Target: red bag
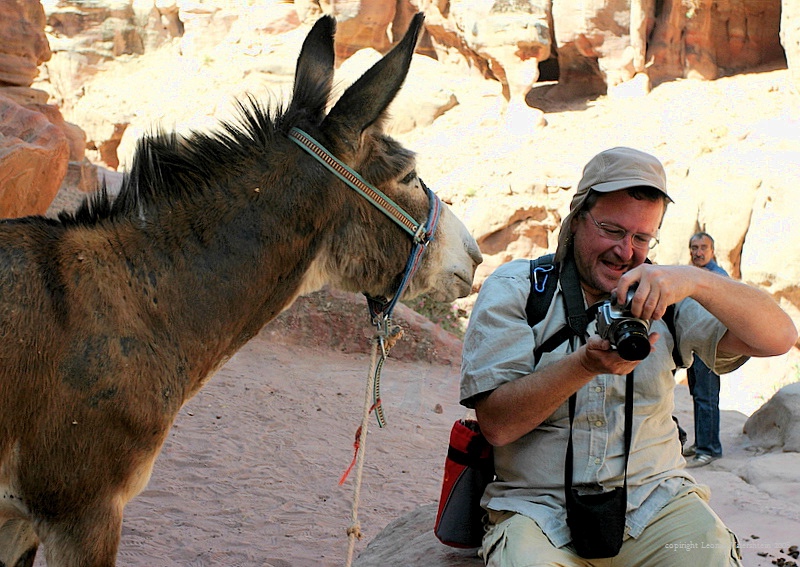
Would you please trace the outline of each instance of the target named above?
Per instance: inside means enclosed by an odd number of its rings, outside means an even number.
[[[487,485],[494,479],[494,468],[492,447],[481,433],[477,420],[459,420],[454,423],[451,433],[447,457],[445,463],[443,484],[434,531],[437,538],[443,543],[449,546],[463,548],[472,548],[479,547],[484,533],[484,519],[486,512],[480,505],[480,501]]]

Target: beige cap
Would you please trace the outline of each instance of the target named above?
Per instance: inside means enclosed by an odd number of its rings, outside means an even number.
[[[577,191],[570,204],[570,212],[562,222],[556,254],[556,261],[563,260],[568,248],[571,221],[575,214],[580,211],[591,189],[601,193],[608,193],[635,187],[652,187],[660,191],[672,202],[666,190],[666,174],[660,161],[655,157],[642,151],[626,147],[615,147],[599,153],[586,164]]]

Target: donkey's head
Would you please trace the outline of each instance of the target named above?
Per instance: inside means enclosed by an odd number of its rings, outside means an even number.
[[[482,260],[477,244],[463,224],[426,189],[416,172],[414,154],[383,133],[382,127],[387,108],[401,88],[409,67],[423,20],[423,14],[416,14],[401,42],[346,90],[330,111],[326,113],[334,72],[334,43],[335,19],[325,16],[317,22],[304,42],[297,64],[293,98],[281,124],[282,129],[300,128],[337,162],[370,188],[406,213],[412,224],[423,225],[437,212],[441,212],[429,243],[404,294],[406,298],[427,293],[444,302],[470,294],[475,269]],[[326,184],[336,184],[335,190],[324,193],[346,212],[307,275],[303,287],[308,290],[327,281],[342,289],[390,298],[398,290],[414,241],[412,233],[368,200],[334,173],[326,171]],[[310,154],[301,158],[302,168],[323,168]]]

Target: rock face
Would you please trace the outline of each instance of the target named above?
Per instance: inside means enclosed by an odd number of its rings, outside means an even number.
[[[71,157],[79,161],[83,158],[83,141],[80,129],[65,122],[58,108],[47,104],[47,93],[30,87],[37,75],[39,66],[51,57],[50,47],[44,33],[45,15],[39,0],[0,0],[0,217],[15,217],[33,214],[44,214],[59,189]]]
[[[304,0],[295,4],[305,21],[322,13],[334,13],[338,19],[337,56],[340,62],[366,46],[384,53],[391,45],[391,39],[402,33],[410,12],[422,9],[426,14],[426,30],[418,51],[443,60],[457,54],[470,68],[499,83],[507,103],[504,111],[509,127],[525,135],[548,124],[540,109],[553,102],[619,91],[618,86],[633,83],[626,91],[648,92],[654,85],[678,78],[714,78],[784,60],[792,55],[783,51],[797,50],[796,20],[785,15],[796,8],[781,8],[781,0],[676,0],[601,0],[554,2],[550,0],[419,1],[397,3],[386,0],[354,0],[336,4],[322,0]],[[536,81],[555,82],[549,89],[532,91]]]
[[[766,403],[749,417],[744,426],[744,432],[749,438],[753,445],[765,449],[781,449],[785,452],[800,452],[800,381],[783,387]]]
[[[657,16],[650,53],[655,69],[650,73],[656,82],[676,77],[694,77],[713,79],[724,73],[736,72],[784,57],[778,36],[781,23],[781,2],[774,0],[748,0],[744,1],[722,0],[696,0],[687,4],[679,0],[668,0],[663,3],[661,13]]]
[[[51,57],[50,47],[44,34],[45,16],[41,3],[37,0],[4,0],[0,5],[0,63],[0,86],[30,86],[38,73],[38,67]]]
[[[69,157],[69,144],[64,131],[53,124],[42,113],[27,109],[0,94],[0,216],[4,218],[17,217],[33,214],[44,214],[58,191],[67,169]]]
[[[781,0],[692,0],[686,8],[684,0],[601,0],[553,2],[549,0],[419,1],[398,3],[385,0],[350,0],[335,3],[324,0],[299,0],[293,4],[272,3],[235,9],[223,1],[200,2],[127,0],[115,3],[64,0],[47,10],[53,56],[47,66],[50,95],[70,114],[79,102],[86,79],[94,74],[101,63],[125,54],[141,54],[172,40],[182,55],[205,59],[219,56],[224,49],[235,48],[227,57],[232,61],[243,52],[256,56],[269,52],[276,39],[324,13],[335,13],[338,23],[336,48],[338,64],[365,47],[384,53],[405,30],[410,15],[419,9],[426,12],[426,28],[417,51],[442,60],[452,60],[455,53],[470,68],[499,83],[507,102],[507,119],[526,134],[546,124],[541,101],[529,94],[537,81],[556,81],[545,93],[549,101],[602,94],[637,77],[636,89],[645,92],[660,82],[683,77],[712,78],[785,58],[781,42],[797,51],[796,19],[786,17],[793,7],[781,8]],[[124,157],[115,155],[130,124],[138,138],[143,127],[95,109],[75,108],[74,113],[87,133],[91,158],[114,168],[124,164]],[[259,73],[274,65],[253,62]],[[452,100],[432,113],[443,112],[457,102]],[[419,125],[411,121],[406,128],[426,125],[424,117]],[[127,113],[136,116],[140,108],[131,108]],[[224,78],[234,84],[242,78]],[[254,73],[242,67],[245,77]]]
[[[449,16],[468,47],[486,61],[486,65],[503,85],[505,96],[520,100],[539,77],[538,62],[546,60],[551,56],[551,31],[548,22],[550,0],[525,0],[521,1],[499,0],[491,2],[477,3],[464,0],[452,0],[449,4]]]
[[[643,72],[653,84],[677,78],[691,77],[711,79],[785,58],[779,34],[782,25],[789,35],[797,20],[787,17],[789,0],[781,22],[781,0],[664,0],[591,0],[579,2],[540,0],[465,2],[461,0],[444,2],[414,2],[429,17],[425,26],[439,48],[456,50],[486,76],[500,81],[507,99],[520,99],[536,80],[557,80],[558,84],[548,95],[555,99],[601,94]],[[383,1],[358,1],[334,5],[342,29],[359,30],[343,34],[338,51],[344,56],[363,46],[368,37],[373,38],[372,46],[381,51],[389,48],[389,29],[397,24],[395,3]],[[785,38],[783,42],[789,50],[793,41]]]
[[[800,3],[793,0],[783,0],[781,12],[781,26],[780,37],[793,78],[793,82],[796,90],[800,92]]]

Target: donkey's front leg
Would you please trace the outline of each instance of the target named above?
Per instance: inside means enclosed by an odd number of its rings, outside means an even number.
[[[122,518],[122,507],[109,504],[102,505],[94,504],[80,513],[57,521],[48,520],[40,531],[40,535],[48,567],[114,567],[121,534]]]

